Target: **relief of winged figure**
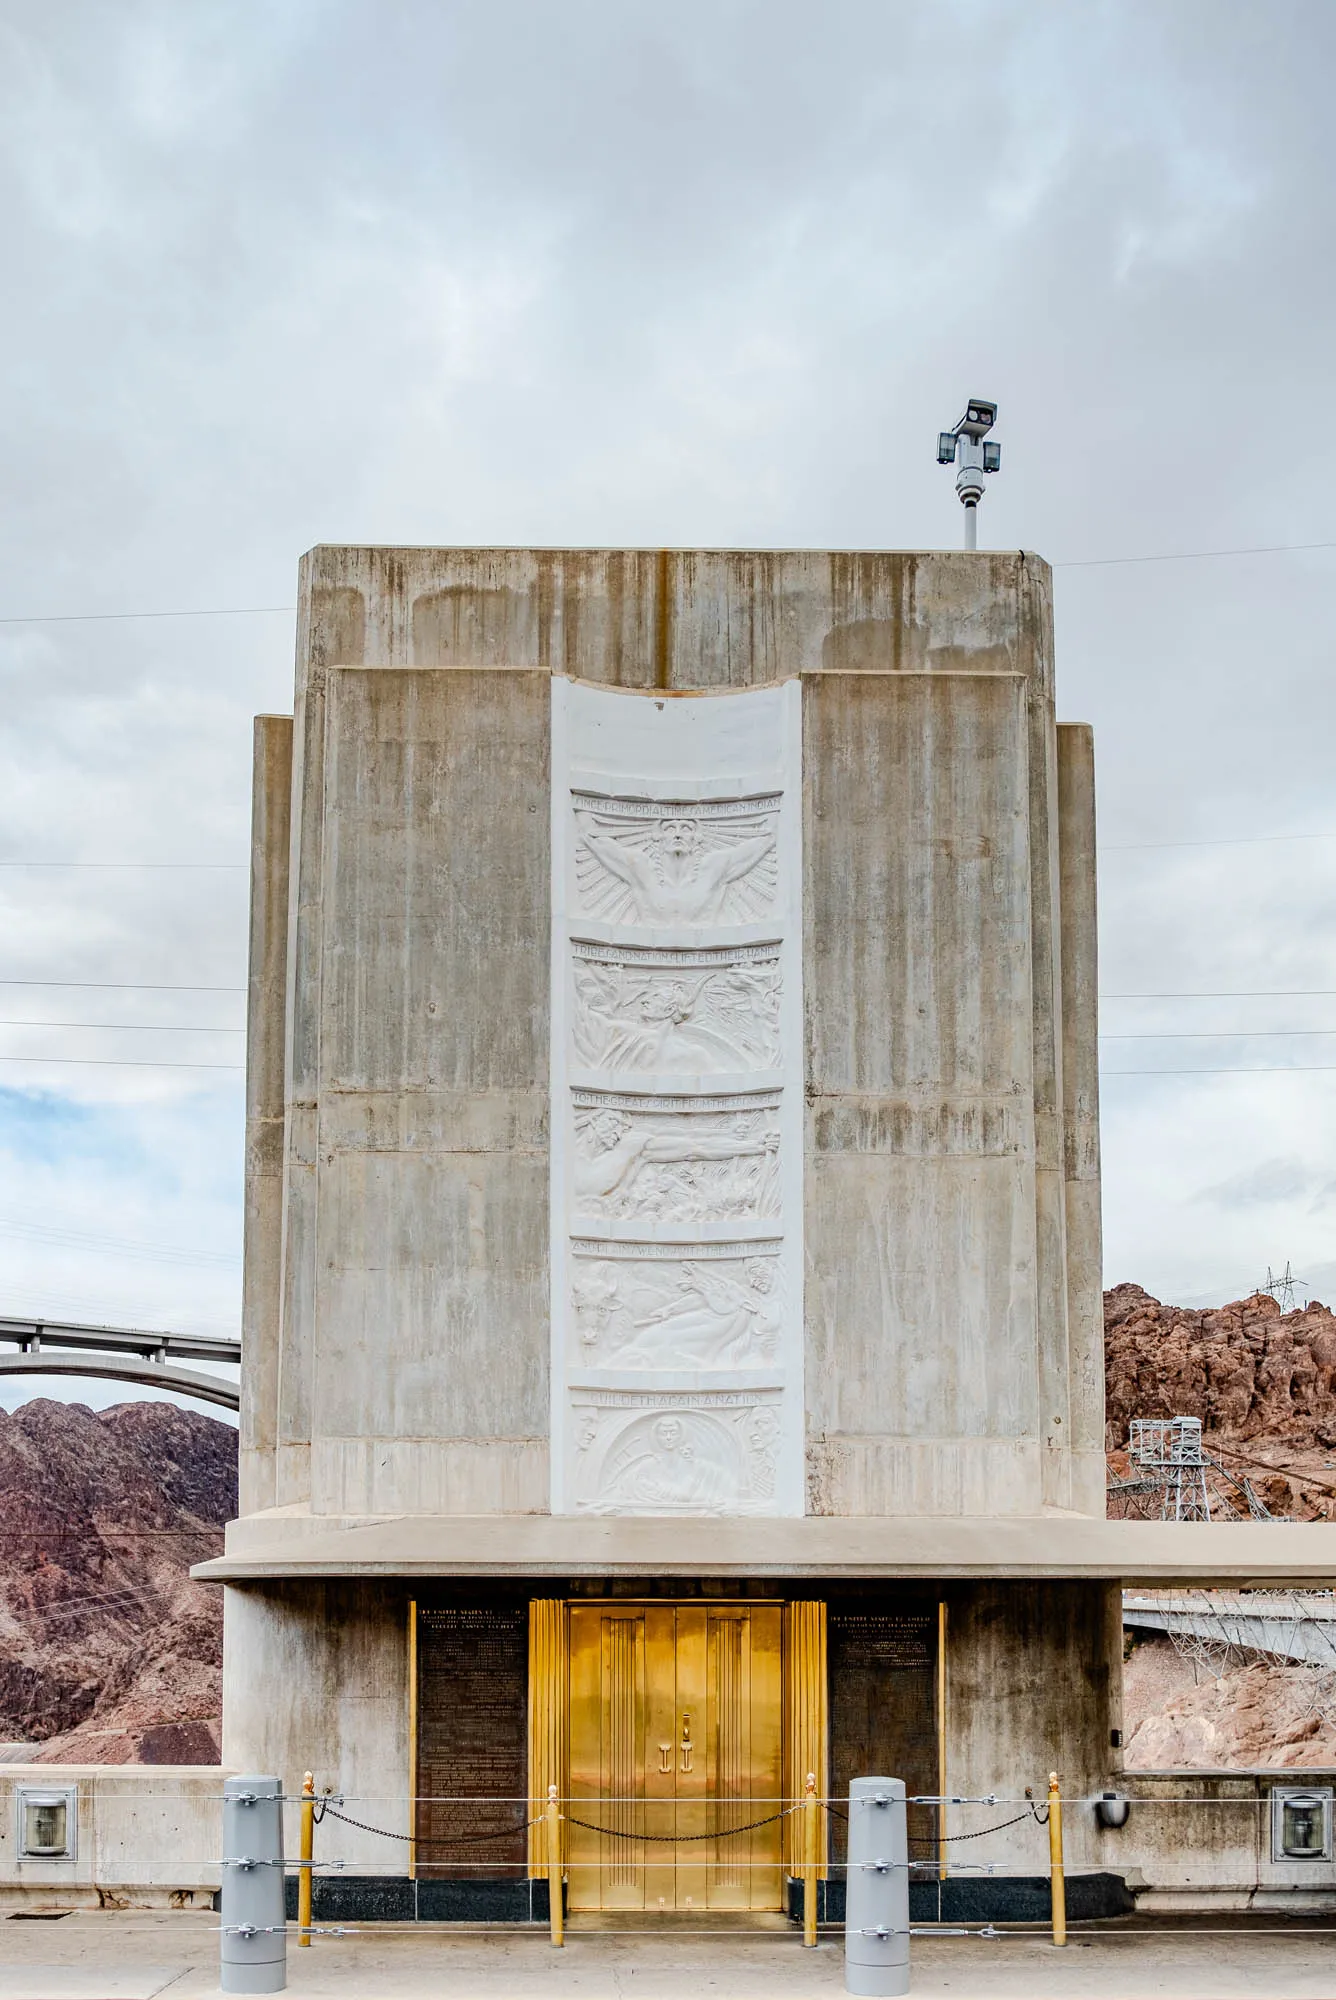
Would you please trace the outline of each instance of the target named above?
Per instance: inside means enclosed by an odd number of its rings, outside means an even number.
[[[580,838],[575,864],[584,902],[594,913],[654,926],[703,926],[761,915],[774,897],[776,840],[774,821],[757,816],[733,830],[736,823],[709,822],[709,837],[698,819],[683,815],[666,815],[647,829],[621,827],[590,810],[576,810],[575,818]],[[749,895],[736,892],[763,863],[769,864]]]

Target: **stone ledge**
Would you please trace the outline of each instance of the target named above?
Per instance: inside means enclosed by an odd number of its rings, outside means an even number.
[[[1067,1578],[1149,1584],[1216,1582],[1264,1587],[1336,1577],[1336,1523],[1117,1523],[1069,1514],[1031,1517],[687,1518],[523,1515],[473,1516],[405,1515],[379,1519],[302,1516],[285,1509],[277,1520],[255,1515],[229,1525],[225,1555],[190,1571],[198,1580],[228,1582],[289,1578],[499,1576],[883,1577],[910,1580]]]

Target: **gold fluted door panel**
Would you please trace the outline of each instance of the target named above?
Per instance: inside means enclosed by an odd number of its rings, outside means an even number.
[[[784,1607],[784,1760],[783,1789],[790,1802],[803,1798],[807,1775],[814,1774],[818,1794],[824,1799],[828,1785],[827,1637],[826,1605],[823,1600],[793,1601]],[[804,1860],[804,1816],[800,1810],[785,1820],[785,1861],[790,1874],[798,1875]]]
[[[565,1601],[536,1599],[530,1601],[528,1707],[529,1820],[528,1853],[530,1877],[544,1878],[548,1865],[546,1824],[544,1818],[550,1786],[556,1784],[559,1797],[565,1797],[568,1787],[568,1610]]]
[[[579,1604],[570,1608],[570,1799],[568,1825],[571,1908],[670,1910],[779,1908],[783,1894],[780,1826],[749,1827],[780,1807],[781,1751],[780,1606],[694,1604]]]

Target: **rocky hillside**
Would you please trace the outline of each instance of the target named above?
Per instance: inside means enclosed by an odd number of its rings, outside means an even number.
[[[188,1566],[220,1550],[222,1525],[236,1510],[236,1430],[168,1403],[136,1402],[95,1413],[84,1406],[36,1398],[11,1415],[0,1410],[0,1741],[36,1744],[35,1762],[214,1762],[219,1758],[221,1592],[189,1581]]]
[[[96,1413],[84,1406],[39,1399],[0,1419],[0,1743],[37,1745],[24,1754],[45,1762],[212,1762],[219,1758],[221,1592],[189,1582],[188,1567],[221,1547],[221,1528],[236,1508],[236,1431],[214,1419],[164,1403],[132,1403]],[[1272,1513],[1336,1519],[1336,1318],[1320,1303],[1286,1315],[1267,1294],[1205,1312],[1164,1305],[1132,1283],[1105,1294],[1108,1445],[1112,1472],[1125,1476],[1127,1428],[1132,1417],[1200,1416],[1208,1451],[1247,1476]],[[1297,1762],[1332,1750],[1292,1670],[1260,1663],[1220,1682],[1199,1685],[1165,1640],[1138,1645],[1128,1663],[1127,1716],[1138,1762]]]
[[[1130,1282],[1105,1293],[1106,1442],[1114,1475],[1126,1474],[1125,1448],[1131,1418],[1183,1415],[1200,1418],[1207,1452],[1246,1476],[1271,1513],[1304,1519],[1336,1519],[1336,1317],[1319,1301],[1286,1315],[1273,1297],[1263,1293],[1217,1309],[1193,1310],[1163,1304]]]

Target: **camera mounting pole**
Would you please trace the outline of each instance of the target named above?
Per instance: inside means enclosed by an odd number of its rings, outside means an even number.
[[[984,441],[996,420],[997,406],[994,402],[971,398],[964,414],[952,430],[939,433],[937,455],[939,464],[958,464],[956,491],[965,510],[964,547],[968,552],[977,549],[977,509],[984,493],[984,476],[1000,469],[1001,443]]]

